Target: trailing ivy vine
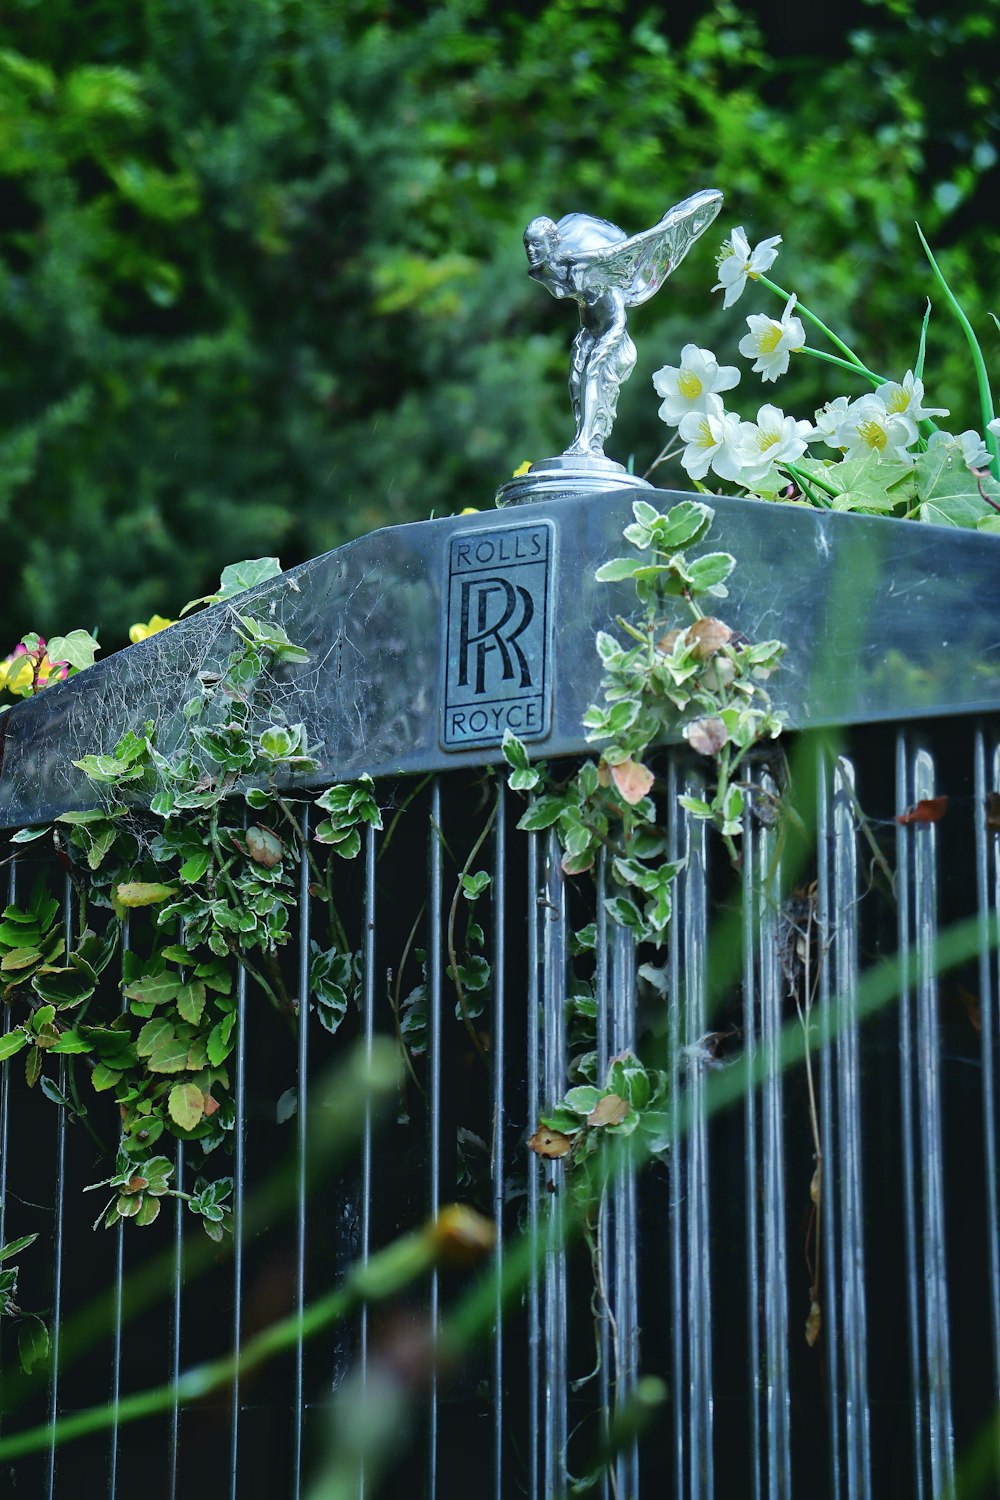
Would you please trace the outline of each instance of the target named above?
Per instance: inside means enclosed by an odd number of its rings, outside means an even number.
[[[704,502],[684,500],[663,514],[647,501],[636,501],[624,536],[635,551],[601,565],[596,580],[611,583],[633,580],[638,607],[633,618],[617,617],[621,638],[601,630],[595,642],[604,667],[600,698],[583,716],[588,738],[600,751],[568,776],[542,762],[531,763],[526,747],[509,732],[503,745],[512,790],[531,794],[518,828],[536,832],[551,829],[559,840],[564,872],[571,877],[592,870],[602,849],[618,891],[604,900],[608,915],[642,944],[663,947],[671,918],[673,884],[686,860],[670,856],[661,787],[649,762],[652,747],[680,738],[713,767],[712,783],[705,797],[683,794],[677,799],[689,814],[716,829],[735,864],[749,787],[742,774],[750,751],[781,734],[782,723],[763,686],[786,650],[778,640],[752,643],[705,607],[727,597],[726,583],[737,563],[730,553],[716,551],[689,558],[686,550],[707,538],[715,512]],[[665,1151],[664,1113],[669,1107],[666,1076],[629,1053],[612,1060],[607,1077],[598,1077],[596,1053],[585,1049],[573,1062],[581,1080],[543,1116],[530,1145],[543,1157],[566,1157],[570,1167],[590,1158],[602,1138],[642,1132],[650,1137],[645,1155]],[[575,978],[567,1003],[578,1041],[593,1048],[595,1004],[592,983]],[[574,954],[594,949],[595,933],[592,925],[574,935]],[[661,971],[644,963],[639,974],[662,989]]]
[[[274,780],[317,767],[303,724],[274,719],[267,690],[270,672],[277,663],[305,663],[309,655],[275,623],[234,608],[235,645],[219,671],[203,671],[182,711],[183,731],[172,748],[160,748],[158,725],[151,721],[125,733],[109,753],[87,755],[76,762],[101,796],[100,808],[62,813],[51,826],[16,833],[14,844],[51,840],[75,893],[75,933],[68,943],[60,903],[40,878],[24,905],[9,904],[0,923],[0,964],[5,1000],[19,1017],[0,1040],[0,1058],[25,1052],[26,1081],[91,1125],[76,1073],[82,1059],[94,1090],[114,1096],[121,1120],[115,1172],[94,1187],[112,1190],[98,1222],[152,1224],[165,1197],[182,1198],[215,1240],[229,1227],[231,1179],[197,1177],[190,1192],[173,1181],[173,1164],[156,1150],[164,1133],[198,1144],[206,1157],[228,1138],[235,1122],[228,1063],[237,1039],[238,1005],[234,974],[243,971],[292,1027],[310,1001],[322,1026],[337,1031],[361,983],[359,956],[348,941],[333,898],[332,864],[358,855],[365,826],[383,827],[370,777],[337,786],[317,797],[278,792]],[[326,917],[326,940],[313,943],[309,996],[289,992],[278,954],[292,934],[302,858],[309,862],[309,888]],[[98,983],[121,946],[120,1003]],[[299,813],[303,800],[325,813],[307,842]],[[45,1065],[50,1054],[66,1063],[54,1078]],[[150,925],[137,919],[144,908],[153,916]]]

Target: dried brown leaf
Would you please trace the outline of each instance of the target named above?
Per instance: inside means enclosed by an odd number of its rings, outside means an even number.
[[[678,641],[685,632],[675,628],[666,633],[656,644],[657,650],[666,655],[670,655],[673,651]]]
[[[982,1029],[982,1010],[981,997],[968,991],[963,986],[958,986],[958,998],[965,1011],[969,1021],[976,1032],[981,1033]]]
[[[654,783],[654,775],[641,763],[628,759],[613,767],[611,774],[618,792],[629,805],[637,805],[648,794]]]
[[[572,1144],[572,1138],[560,1132],[540,1126],[533,1136],[529,1138],[528,1143],[529,1148],[541,1157],[555,1159],[563,1157],[570,1151]]]
[[[593,1110],[587,1117],[587,1124],[591,1126],[607,1126],[620,1124],[629,1112],[630,1107],[627,1101],[614,1093],[610,1093],[599,1099]]]
[[[706,616],[696,621],[688,630],[689,638],[694,642],[694,654],[697,660],[707,661],[731,641],[734,633],[729,626],[717,618]]]
[[[452,1204],[442,1208],[431,1227],[431,1231],[437,1262],[452,1267],[468,1267],[476,1264],[493,1249],[496,1241],[496,1228],[494,1222],[465,1204]]]
[[[729,737],[725,724],[720,718],[706,717],[694,721],[684,727],[683,733],[689,744],[697,753],[707,756],[714,756],[726,744]]]
[[[821,1309],[817,1301],[813,1299],[805,1326],[805,1337],[807,1345],[811,1348],[815,1346],[819,1338],[822,1325]]]
[[[920,800],[904,813],[896,816],[896,822],[902,825],[935,823],[941,820],[946,813],[949,800],[947,794],[933,798]]]
[[[281,860],[284,850],[284,842],[269,830],[255,825],[247,829],[245,837],[246,843],[246,850],[251,860],[264,868],[274,868]]]

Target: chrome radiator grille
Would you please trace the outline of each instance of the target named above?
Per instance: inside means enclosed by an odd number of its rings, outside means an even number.
[[[435,1273],[390,1312],[372,1306],[343,1331],[297,1342],[267,1365],[232,1375],[225,1396],[172,1404],[165,1416],[125,1422],[7,1466],[11,1495],[183,1496],[194,1483],[233,1497],[308,1495],[343,1384],[390,1369],[411,1395],[411,1427],[377,1456],[358,1493],[446,1498],[465,1491],[552,1500],[592,1466],[605,1436],[601,1411],[635,1393],[641,1375],[661,1376],[666,1400],[642,1434],[624,1438],[589,1492],[609,1500],[813,1497],[946,1497],[987,1435],[1000,1395],[1000,1212],[997,1182],[997,962],[989,940],[1000,902],[995,828],[987,824],[987,795],[1000,787],[997,728],[954,718],[926,728],[855,730],[836,743],[800,735],[790,745],[794,801],[807,825],[796,832],[770,816],[773,769],[761,764],[739,872],[676,798],[703,785],[700,768],[675,751],[661,755],[672,852],[685,858],[666,950],[641,956],[603,910],[611,873],[566,880],[549,835],[516,831],[523,804],[489,773],[466,769],[434,777],[343,872],[341,897],[364,954],[360,1008],[333,1038],[310,1017],[293,1038],[241,982],[234,1074],[234,1234],[231,1252],[208,1249],[181,1203],[149,1229],[91,1233],[81,1186],[106,1173],[80,1123],[27,1089],[17,1058],[2,1064],[0,1241],[41,1231],[22,1263],[21,1301],[49,1311],[56,1372],[2,1418],[5,1432],[178,1379],[186,1368],[241,1346],[272,1320],[309,1307],[347,1268],[454,1198],[472,1201],[503,1225],[498,1267],[524,1231],[545,1247],[526,1283],[464,1365],[434,1367],[426,1342],[464,1284],[453,1272]],[[671,1074],[679,1134],[665,1162],[616,1179],[595,1232],[594,1258],[559,1237],[566,1192],[562,1163],[537,1159],[525,1146],[540,1114],[564,1093],[577,1046],[566,1004],[577,957],[572,933],[594,920],[595,1038],[601,1074],[611,1057],[634,1047]],[[425,984],[426,1049],[413,1057],[397,1120],[363,1106],[350,1159],[332,1165],[316,1135],[337,1057],[397,1029],[392,1000]],[[495,825],[478,861],[493,877],[483,908],[492,973],[489,1006],[476,1023],[482,1056],[455,1012],[448,921],[458,871],[495,804]],[[307,993],[311,935],[309,877],[303,861],[300,928],[287,952]],[[798,1008],[819,1039],[810,1064],[781,1068],[783,1037],[799,1024]],[[968,959],[939,974],[938,934],[972,919]],[[905,955],[899,996],[876,1008],[869,979],[889,955]],[[948,794],[941,822],[894,822],[907,807]],[[10,867],[9,898],[22,896],[37,874],[25,856]],[[11,1342],[1,1327],[3,1371],[16,1398]],[[196,1169],[190,1144],[176,1146],[178,1177]],[[107,1139],[115,1124],[87,1094],[95,1125]],[[276,1125],[278,1101],[295,1089],[296,1114]],[[382,803],[411,795],[408,784],[383,782]]]

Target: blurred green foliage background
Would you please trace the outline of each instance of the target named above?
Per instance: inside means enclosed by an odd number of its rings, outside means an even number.
[[[19,0],[7,0],[0,23],[0,513],[7,542],[0,647],[30,629],[98,628],[106,649],[123,643],[128,625],[209,589],[226,561],[276,551],[286,566],[377,526],[486,504],[517,463],[561,450],[572,435],[565,381],[574,317],[526,278],[520,232],[535,213],[595,212],[636,232],[697,187],[719,186],[728,196],[723,215],[662,293],[632,318],[640,355],[608,451],[645,469],[664,439],[648,377],[692,339],[732,362],[747,312],[777,309],[761,287],[726,314],[709,294],[719,240],[739,223],[751,237],[785,236],[774,276],[834,325],[875,368],[898,379],[913,362],[930,277],[912,226],[918,218],[999,370],[1000,337],[988,314],[999,307],[997,0],[857,0],[823,11],[706,0],[666,9],[628,0],[452,0],[422,9],[393,0]],[[928,398],[953,410],[952,429],[978,424],[974,384],[961,338],[942,306],[930,321]],[[844,389],[837,371],[802,359],[776,389],[743,379],[744,416],[771,397],[799,416]]]

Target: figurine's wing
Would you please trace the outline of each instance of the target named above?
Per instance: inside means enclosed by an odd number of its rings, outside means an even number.
[[[578,258],[575,269],[580,288],[596,294],[613,289],[623,290],[627,306],[639,305],[654,295],[694,242],[716,218],[724,198],[718,190],[702,190],[672,208],[656,226],[613,245],[597,248]]]

